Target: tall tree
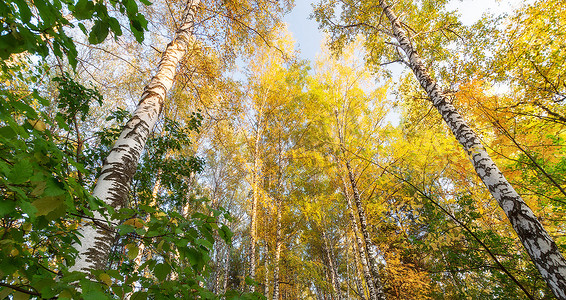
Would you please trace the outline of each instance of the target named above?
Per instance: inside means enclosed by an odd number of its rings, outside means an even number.
[[[99,178],[93,192],[93,196],[98,197],[115,210],[126,206],[126,196],[129,190],[129,186],[145,144],[162,110],[166,95],[173,84],[178,64],[194,41],[193,32],[197,10],[200,0],[189,0],[186,5],[181,25],[177,31],[175,37],[164,52],[156,74],[146,87],[136,110],[119,137],[105,161]],[[116,219],[111,221],[112,225],[104,224],[106,217],[95,212],[94,222],[83,222],[80,231],[82,237],[76,246],[79,255],[70,269],[85,271],[104,268],[112,245]]]
[[[391,4],[383,0],[371,3],[380,7],[383,14],[390,23],[386,26],[366,11],[371,4],[365,3],[362,8],[360,3],[345,1],[345,21],[353,26],[335,26],[334,29],[358,27],[370,39],[391,43],[399,52],[393,56],[395,60],[404,62],[412,71],[433,104],[468,155],[478,175],[504,211],[531,259],[557,298],[566,300],[566,261],[554,241],[534,215],[532,211],[506,179],[490,157],[477,135],[468,125],[451,103],[448,97],[441,89],[440,85],[434,80],[414,45],[415,38],[410,38],[402,24],[401,20],[394,12]],[[430,6],[423,6],[423,10],[427,9],[434,13],[441,8],[430,3]],[[329,19],[319,14],[320,18],[324,24],[330,27],[334,25]],[[364,21],[348,19],[350,13],[356,15],[363,15]],[[376,37],[382,32],[386,37]],[[368,18],[373,20],[369,23],[364,23]],[[374,20],[378,22],[372,28]]]

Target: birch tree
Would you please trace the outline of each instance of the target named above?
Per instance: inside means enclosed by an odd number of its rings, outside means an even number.
[[[93,192],[93,196],[97,197],[116,210],[125,207],[126,196],[129,190],[129,186],[147,139],[155,124],[163,107],[166,95],[173,84],[178,64],[194,41],[193,33],[195,18],[200,1],[192,0],[187,2],[181,25],[177,31],[174,39],[167,47],[160,62],[156,73],[144,90],[137,108],[132,117],[125,126],[120,136],[106,159],[99,178]],[[104,268],[106,264],[106,260],[112,244],[116,220],[111,220],[109,224],[105,224],[106,217],[96,213],[93,218],[94,222],[82,222],[80,231],[82,238],[75,246],[79,254],[70,270],[85,271]]]
[[[402,62],[410,68],[421,86],[426,92],[432,104],[438,111],[454,135],[468,155],[478,175],[502,208],[530,257],[544,279],[557,298],[566,300],[566,261],[553,240],[525,202],[509,183],[493,161],[478,137],[451,103],[448,97],[443,91],[428,69],[415,46],[417,36],[411,37],[406,28],[402,24],[402,18],[398,17],[393,10],[394,6],[400,8],[404,5],[411,5],[400,2],[395,4],[380,0],[376,2],[360,4],[356,2],[344,1],[345,10],[343,15],[347,25],[337,25],[324,16],[324,8],[320,5],[319,18],[323,25],[338,31],[342,29],[362,32],[372,43],[378,41],[391,44],[395,48],[391,59]],[[388,24],[376,18],[374,13],[370,13],[369,9],[376,6],[380,8],[384,20],[388,20]],[[428,9],[433,14],[443,15],[440,7],[432,5],[422,7]],[[336,33],[342,38],[337,40],[343,43],[348,39],[345,33]],[[347,19],[353,15],[361,16],[363,21]]]

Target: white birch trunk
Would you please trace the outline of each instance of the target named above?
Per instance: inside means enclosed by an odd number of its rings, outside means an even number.
[[[269,298],[269,266],[268,253],[269,253],[267,245],[265,246],[265,255],[264,266],[265,270],[264,281],[264,296],[267,298],[265,299]],[[266,245],[267,244],[267,238],[266,236]]]
[[[360,232],[364,241],[365,251],[367,255],[369,268],[373,276],[374,284],[378,299],[385,299],[378,266],[377,263],[376,254],[372,246],[373,245],[367,229],[367,221],[364,207],[363,207],[355,179],[349,163],[346,159],[345,163],[347,170],[349,179],[352,190],[355,205],[358,212],[359,222],[360,228]]]
[[[355,279],[358,296],[359,299],[364,300],[365,300],[365,294],[363,286],[362,280],[361,280],[363,276],[362,273],[359,268],[359,258],[357,254],[356,249],[355,243],[353,243],[352,247],[354,258],[354,263]],[[357,235],[357,232],[353,234]]]
[[[223,282],[222,293],[226,293],[228,285],[229,274],[230,262],[230,246],[227,246],[226,249],[226,254],[224,270],[224,278]]]
[[[273,282],[274,280],[273,287],[273,300],[279,300],[280,286],[279,288],[280,272],[280,257],[282,244],[281,240],[282,230],[282,216],[281,212],[282,206],[281,200],[277,200],[277,225],[276,232],[275,259],[274,263],[275,265],[274,269]]]
[[[182,25],[177,31],[174,40],[169,43],[160,61],[157,72],[145,88],[137,108],[132,117],[127,123],[122,132],[105,161],[99,178],[94,189],[93,196],[102,200],[107,204],[117,209],[125,206],[131,180],[133,176],[148,137],[154,126],[162,109],[166,94],[171,87],[176,74],[179,61],[185,56],[188,47],[193,41],[193,35],[194,21],[197,8],[200,2],[199,0],[189,0],[184,13]],[[108,217],[95,212],[94,217],[95,222],[89,221],[83,221],[79,230],[81,237],[79,243],[73,245],[78,252],[78,256],[69,270],[88,272],[94,269],[101,269],[105,267],[115,234],[114,228],[120,220],[103,221]]]
[[[488,154],[477,135],[467,124],[448,99],[441,91],[435,80],[431,77],[417,52],[413,48],[410,41],[404,32],[399,20],[390,7],[384,0],[379,0],[380,6],[391,23],[393,34],[407,57],[410,66],[417,79],[428,95],[431,102],[441,115],[468,155],[478,175],[504,211],[530,257],[551,290],[558,299],[566,299],[566,261],[553,240],[521,197],[509,183]]]
[[[326,253],[329,265],[328,266],[329,271],[331,279],[331,283],[335,294],[337,299],[341,300],[341,293],[335,267],[334,264],[334,260],[332,252],[330,247],[331,247],[325,232],[324,228],[321,228]]]
[[[369,267],[368,258],[367,252],[365,250],[362,239],[359,235],[359,227],[357,223],[356,219],[354,215],[354,208],[346,187],[345,182],[343,184],[344,194],[347,200],[352,229],[357,245],[357,249],[361,262],[365,280],[368,290],[369,295],[369,299],[374,300],[380,300],[385,298],[380,298],[376,289],[375,281]]]
[[[256,270],[257,226],[257,212],[258,208],[260,191],[259,190],[260,155],[259,147],[262,131],[260,127],[261,125],[261,119],[258,125],[255,141],[254,150],[254,164],[252,178],[253,199],[252,200],[252,211],[250,229],[251,240],[250,251],[250,278],[255,280]],[[255,291],[255,287],[253,284],[250,288],[251,293]]]

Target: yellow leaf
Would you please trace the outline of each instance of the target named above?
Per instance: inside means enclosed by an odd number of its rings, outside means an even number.
[[[46,125],[43,121],[39,120],[28,120],[28,123],[33,126],[34,129],[40,131],[44,131],[46,129]]]
[[[132,259],[132,260],[136,258],[138,255],[139,251],[139,247],[135,244],[131,243],[131,244],[126,245],[126,249],[128,250],[127,254],[128,258]]]
[[[107,274],[106,273],[102,273],[101,275],[100,273],[99,279],[103,282],[108,286],[110,286],[112,285],[112,281],[111,277]]]
[[[72,299],[72,294],[67,290],[65,290],[61,292],[58,296],[59,299]]]
[[[16,300],[25,300],[29,299],[30,295],[28,294],[17,291],[16,291],[13,296],[13,299]]]
[[[36,214],[37,216],[46,215],[58,208],[60,205],[64,204],[64,198],[61,196],[46,196],[48,197],[43,197],[38,199],[33,202],[32,201],[32,205],[36,207],[38,211]]]
[[[13,290],[9,288],[5,288],[1,290],[0,291],[0,299],[5,299]]]
[[[124,222],[123,224],[128,225],[130,225],[136,228],[142,228],[144,225],[141,219],[137,218],[132,218],[134,219],[130,219]]]
[[[164,240],[161,240],[157,247],[157,251],[161,251],[164,243]]]

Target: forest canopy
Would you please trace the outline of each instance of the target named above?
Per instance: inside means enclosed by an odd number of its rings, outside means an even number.
[[[561,0],[525,1],[502,15],[486,14],[469,26],[450,1],[410,0],[318,0],[311,7],[310,16],[326,36],[315,60],[304,59],[284,17],[295,7],[292,0],[0,0],[0,299],[560,299],[566,299],[566,66],[566,4]]]

